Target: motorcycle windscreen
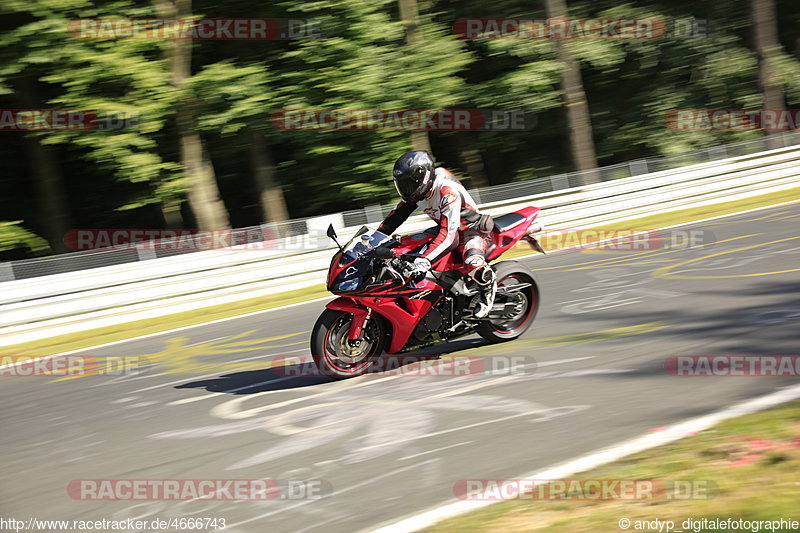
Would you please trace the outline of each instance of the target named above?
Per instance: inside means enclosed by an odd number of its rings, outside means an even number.
[[[368,230],[358,234],[345,245],[343,252],[340,257],[339,262],[340,265],[348,264],[360,258],[363,254],[376,247],[387,242],[392,238],[376,230]]]

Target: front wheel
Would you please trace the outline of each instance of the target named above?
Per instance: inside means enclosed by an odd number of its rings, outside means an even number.
[[[385,331],[382,318],[374,313],[364,327],[361,340],[358,346],[353,347],[348,344],[348,336],[353,316],[348,312],[326,309],[319,317],[313,328],[311,336],[311,353],[317,367],[321,374],[335,379],[342,379],[359,376],[367,372],[374,360],[382,354],[385,341]]]
[[[506,309],[500,312],[490,312],[489,319],[481,322],[477,330],[478,334],[492,343],[506,342],[520,337],[531,325],[539,308],[539,290],[531,272],[520,263],[515,261],[503,261],[494,266],[498,287],[494,305],[505,305]],[[524,284],[529,286],[510,292],[505,292],[502,288]]]

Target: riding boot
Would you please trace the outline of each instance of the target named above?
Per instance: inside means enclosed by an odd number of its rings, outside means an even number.
[[[481,299],[475,312],[474,317],[479,319],[487,316],[493,306],[497,289],[495,272],[489,265],[486,265],[473,271],[471,274],[478,285]]]

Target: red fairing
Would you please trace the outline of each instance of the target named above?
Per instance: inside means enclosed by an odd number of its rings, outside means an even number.
[[[409,253],[413,250],[433,240],[434,236],[427,233],[417,233],[406,236],[401,239],[401,244],[395,250],[396,255],[400,255]]]
[[[331,290],[332,286],[334,282],[341,272],[345,270],[348,266],[352,265],[356,261],[353,261],[344,265],[339,265],[339,259],[341,255],[341,252],[337,252],[334,256],[331,262],[328,273],[326,282],[328,290]]]
[[[366,308],[349,297],[337,297],[337,298],[325,305],[327,309],[344,311],[352,313],[362,313],[366,314]]]
[[[348,338],[352,340],[358,339],[361,333],[367,314],[367,308],[350,298],[343,297],[339,297],[326,305],[327,308],[334,310],[344,311],[353,315],[353,321],[351,325]]]
[[[364,303],[389,321],[392,327],[392,338],[387,353],[396,353],[404,347],[419,322],[430,310],[443,293],[442,287],[428,279],[416,284],[419,289],[415,295],[397,297],[403,303],[399,304],[394,296],[385,298],[377,297],[365,299]],[[420,297],[427,291],[431,291],[430,295],[436,298],[424,298]]]
[[[428,279],[416,284],[417,289],[407,291],[407,295],[396,296],[392,294],[388,296],[375,295],[367,297],[363,296],[339,297],[325,306],[330,309],[347,312],[353,314],[354,320],[349,333],[349,339],[356,339],[360,335],[367,312],[367,307],[386,318],[392,326],[392,338],[387,353],[396,353],[404,347],[418,323],[428,312],[443,293],[443,289],[437,284]],[[401,305],[396,301],[401,300]],[[358,323],[357,332],[355,327]]]

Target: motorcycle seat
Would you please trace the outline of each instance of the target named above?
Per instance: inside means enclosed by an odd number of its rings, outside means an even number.
[[[518,213],[512,213],[514,212],[496,217],[493,217],[494,223],[494,232],[502,233],[512,228],[526,220],[526,217]]]

